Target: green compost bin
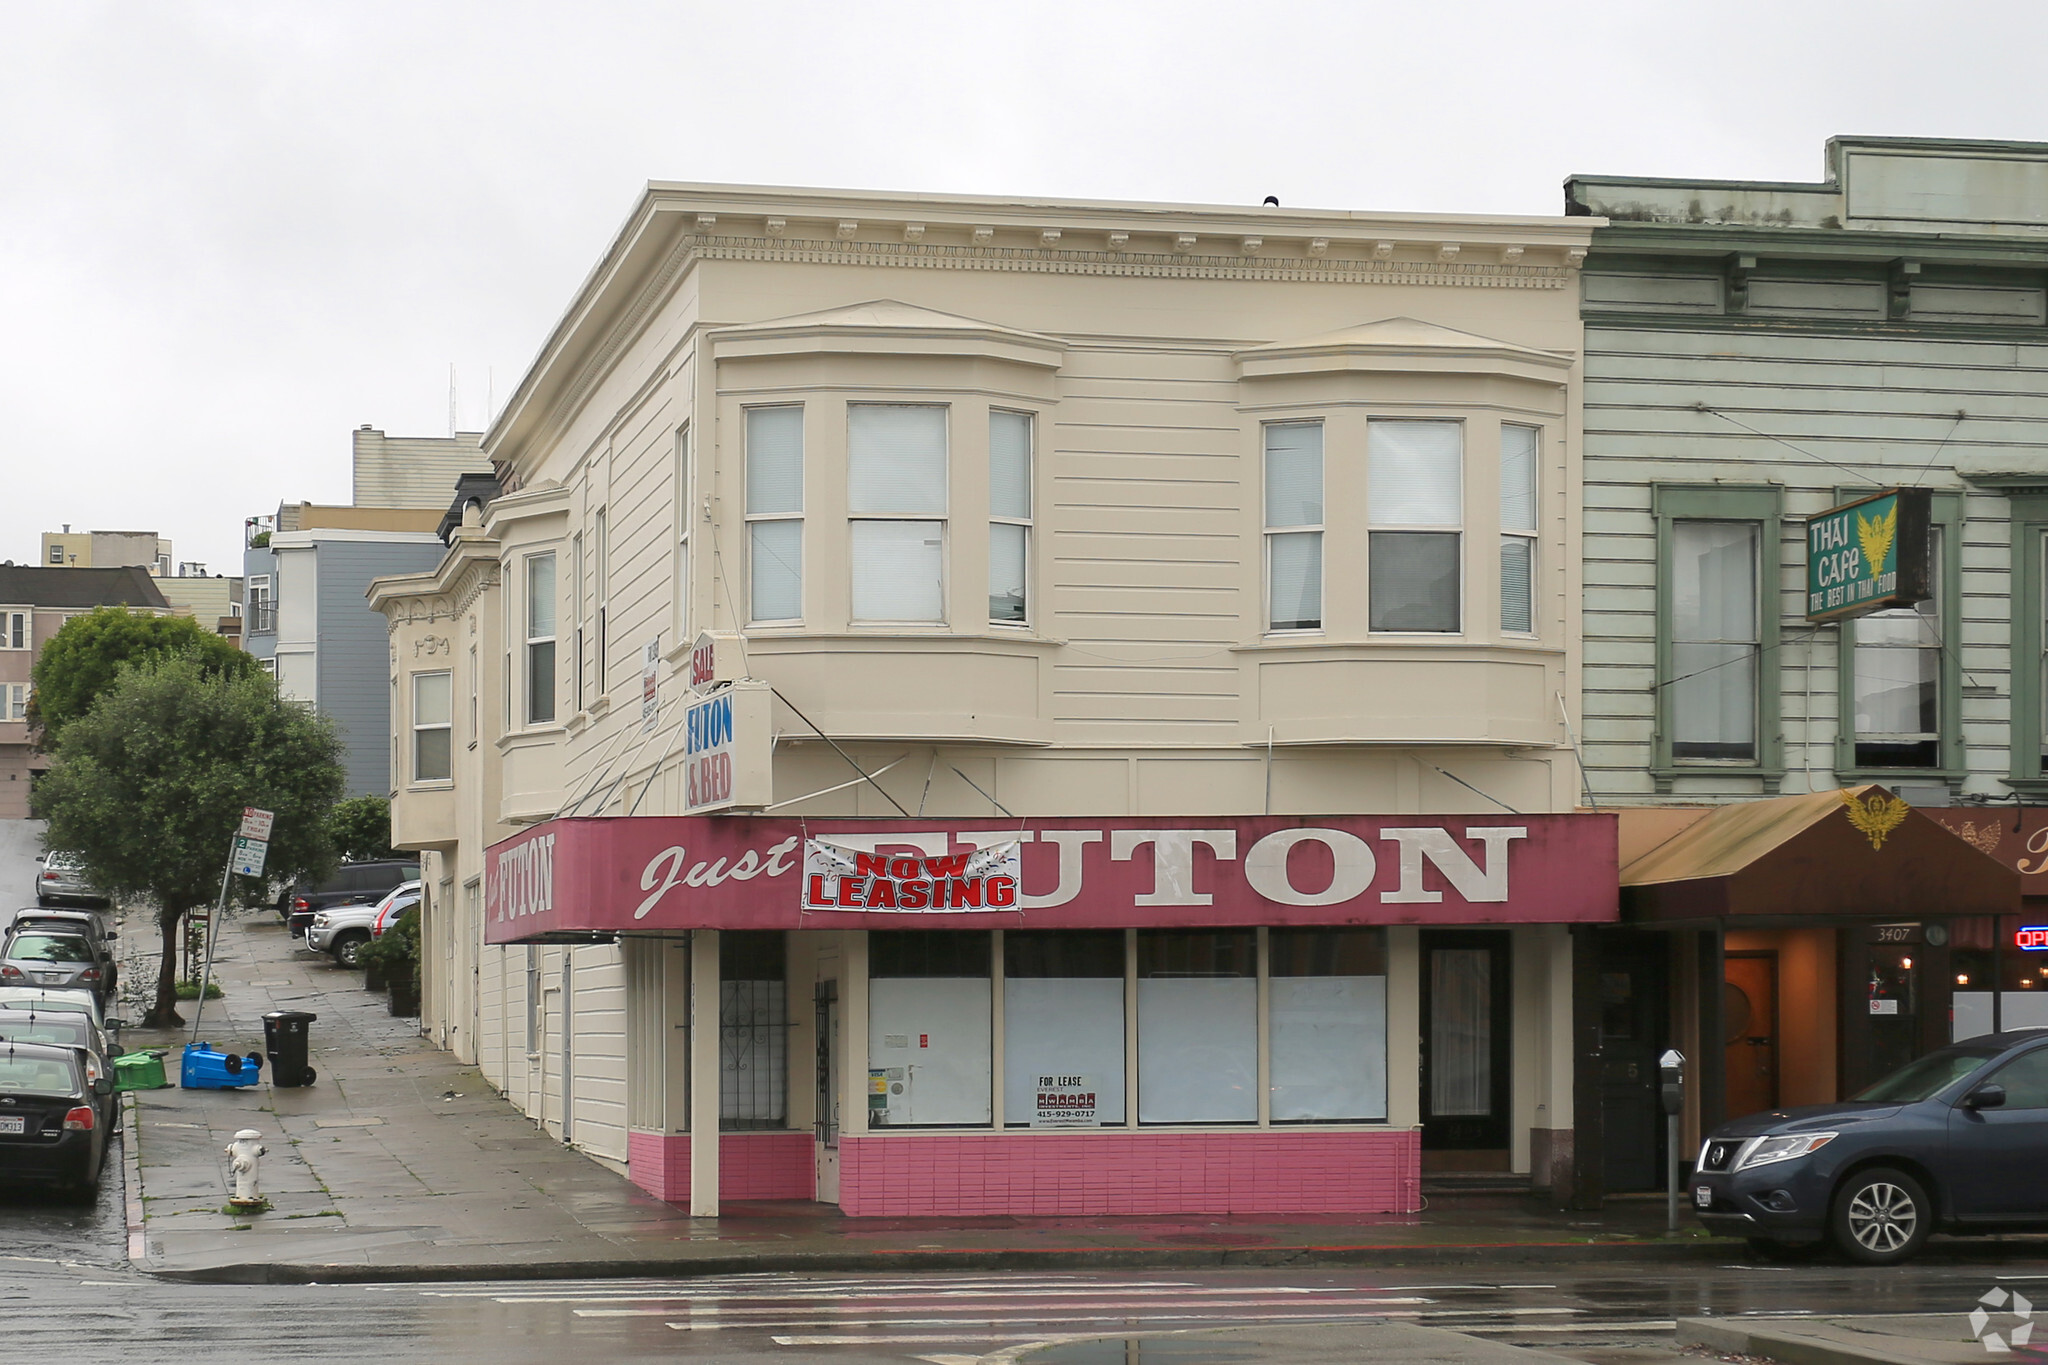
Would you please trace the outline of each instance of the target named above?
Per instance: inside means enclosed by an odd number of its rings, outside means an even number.
[[[119,1056],[113,1060],[116,1091],[144,1090],[168,1087],[161,1054],[152,1052],[140,1051]]]

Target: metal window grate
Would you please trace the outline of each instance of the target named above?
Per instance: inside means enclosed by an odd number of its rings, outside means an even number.
[[[782,933],[730,931],[720,935],[720,1113],[722,1130],[782,1129],[787,1125],[788,1035],[789,1024],[786,979],[786,942]]]

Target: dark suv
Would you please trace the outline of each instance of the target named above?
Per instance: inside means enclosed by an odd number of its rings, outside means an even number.
[[[318,911],[338,906],[360,904],[374,904],[402,883],[420,879],[419,862],[393,859],[343,864],[333,876],[320,884],[296,883],[278,905],[293,935],[302,937]]]
[[[1786,1109],[1752,1115],[1721,1125],[1704,1142],[1690,1186],[1697,1216],[1714,1233],[1747,1237],[1753,1249],[1768,1255],[1829,1240],[1851,1261],[1880,1265],[1907,1260],[1935,1230],[1961,1234],[2048,1230],[2048,1178],[2040,1159],[2048,1149],[2048,1028],[2017,1030],[1970,1039],[1925,1055],[1846,1102]]]

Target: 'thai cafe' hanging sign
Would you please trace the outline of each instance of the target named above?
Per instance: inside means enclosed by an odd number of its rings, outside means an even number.
[[[1831,509],[1807,521],[1807,620],[1818,622],[1840,621],[1925,600],[1930,594],[1930,490],[1894,488]]]

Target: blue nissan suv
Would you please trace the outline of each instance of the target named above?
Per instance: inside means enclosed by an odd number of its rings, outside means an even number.
[[[1958,1234],[2048,1230],[2048,1027],[1981,1036],[1928,1053],[1845,1102],[1760,1112],[1721,1125],[1704,1141],[1690,1185],[1696,1216],[1713,1233],[1747,1238],[1753,1250],[1767,1257],[1830,1242],[1849,1260],[1872,1265],[1895,1264],[1915,1255],[1934,1231]]]

